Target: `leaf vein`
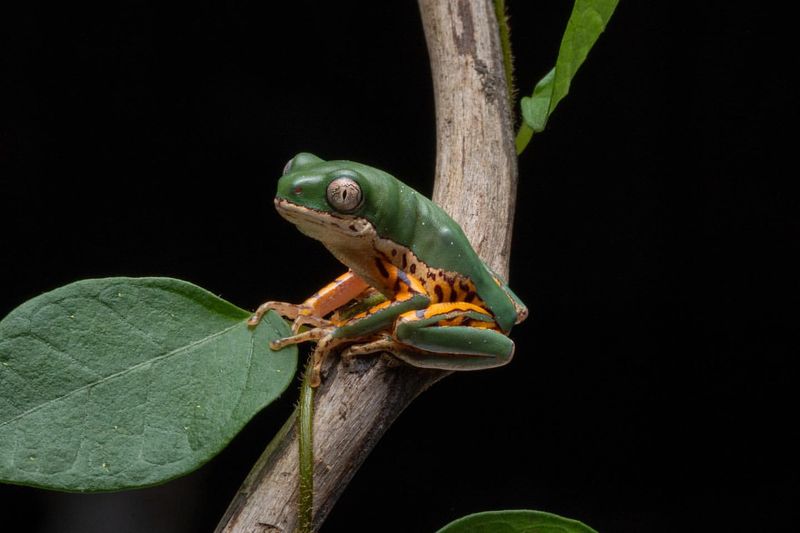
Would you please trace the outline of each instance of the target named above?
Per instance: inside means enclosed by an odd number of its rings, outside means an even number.
[[[58,397],[48,400],[29,409],[5,421],[0,422],[1,428],[29,415],[48,406],[90,389],[96,386],[113,380],[134,371],[170,358],[189,350],[207,343],[218,337],[227,333],[240,325],[240,323],[236,323],[211,335],[207,336],[163,354],[141,362],[137,364],[84,385]]]

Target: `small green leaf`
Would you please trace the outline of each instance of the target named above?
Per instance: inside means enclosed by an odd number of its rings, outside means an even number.
[[[270,340],[290,334],[286,324],[276,314],[267,315],[258,327],[251,329],[245,324],[249,313],[188,282],[165,278],[105,278],[77,282],[39,296],[21,305],[0,322],[0,480],[67,491],[105,491],[147,486],[167,481],[196,469],[220,451],[256,413],[282,393],[295,375],[297,353],[294,347],[275,352],[268,348]]]
[[[576,0],[563,36],[555,66],[537,84],[531,97],[523,97],[521,103],[522,112],[524,123],[518,134],[517,147],[518,154],[523,151],[532,134],[543,130],[548,118],[553,112],[558,104],[568,93],[572,79],[608,23],[618,3],[618,0]]]
[[[555,68],[553,68],[538,82],[531,97],[523,97],[521,101],[522,114],[525,121],[535,132],[543,131],[549,115],[553,88],[553,83],[555,72]]]
[[[598,532],[578,521],[561,517],[550,513],[530,510],[506,510],[483,512],[465,516],[452,522],[441,529],[436,533],[596,533]]]

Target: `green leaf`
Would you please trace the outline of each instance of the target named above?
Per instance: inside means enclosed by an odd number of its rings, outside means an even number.
[[[165,278],[105,278],[77,282],[39,296],[21,305],[0,322],[0,480],[67,491],[105,491],[147,486],[167,481],[196,469],[218,453],[256,413],[282,393],[294,377],[298,355],[294,347],[275,352],[268,348],[270,340],[290,334],[284,321],[271,312],[254,330],[246,326],[247,312],[188,282]]]
[[[605,29],[618,3],[618,0],[576,0],[563,36],[555,66],[537,84],[531,97],[522,97],[521,106],[524,123],[518,134],[517,153],[521,153],[533,133],[542,132],[548,119],[560,101],[567,95],[573,78],[594,44]]]
[[[523,97],[521,102],[522,112],[526,123],[532,128],[534,132],[539,132],[543,130],[549,115],[552,98],[554,76],[556,71],[554,67],[538,82],[531,97]]]
[[[596,533],[598,532],[578,521],[561,517],[550,513],[530,510],[506,510],[477,513],[463,517],[452,522],[441,529],[436,533]]]

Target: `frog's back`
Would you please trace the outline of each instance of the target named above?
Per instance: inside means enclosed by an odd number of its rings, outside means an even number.
[[[500,328],[507,332],[520,318],[520,311],[525,309],[523,304],[490,270],[478,256],[460,227],[443,209],[421,194],[388,174],[381,172],[383,204],[376,213],[372,221],[380,238],[388,240],[383,254],[396,266],[418,277],[426,287],[434,301],[470,301],[487,308],[495,317]],[[396,243],[411,251],[410,255],[391,247],[391,243]]]

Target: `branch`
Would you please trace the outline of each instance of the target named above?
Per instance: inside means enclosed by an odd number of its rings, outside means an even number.
[[[503,275],[507,274],[516,187],[516,156],[496,18],[491,0],[419,0],[433,75],[437,121],[437,155],[434,200],[459,222],[478,253],[494,269]],[[332,361],[316,394],[314,429],[315,466],[314,527],[318,529],[353,475],[388,427],[414,398],[447,373],[393,365],[388,356],[366,360],[367,367],[351,372],[337,361]],[[298,457],[295,420],[293,416],[267,448],[239,490],[217,528],[218,532],[266,533],[294,531],[297,525]]]

